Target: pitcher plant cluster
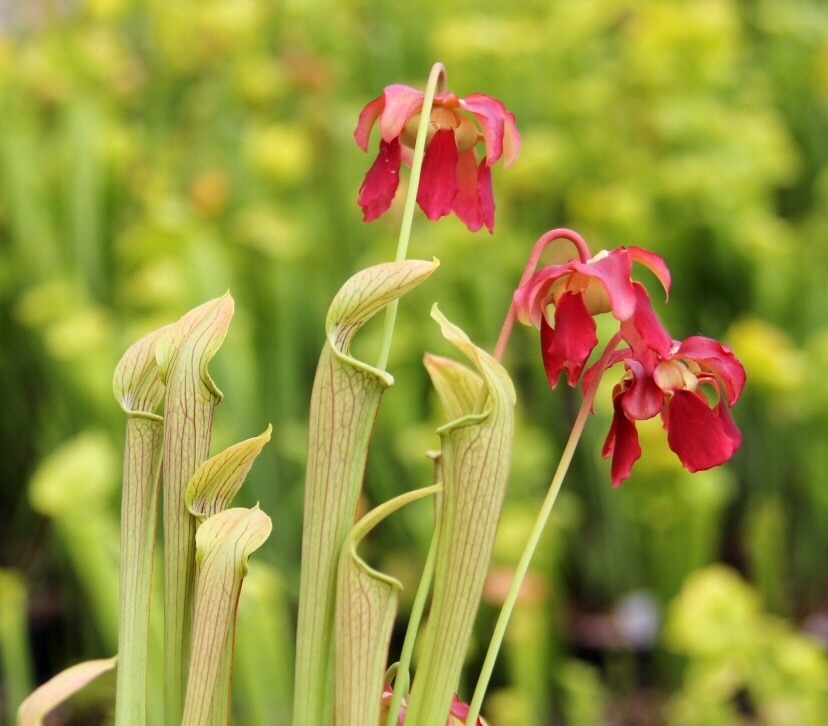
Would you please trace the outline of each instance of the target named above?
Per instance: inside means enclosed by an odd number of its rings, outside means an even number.
[[[670,449],[691,473],[725,463],[742,442],[729,411],[745,387],[745,370],[728,346],[700,335],[675,340],[659,320],[645,286],[632,275],[639,268],[668,295],[672,277],[662,256],[634,246],[593,253],[580,235],[566,228],[545,232],[532,247],[492,353],[486,351],[434,306],[430,314],[458,359],[426,353],[423,362],[445,412],[432,482],[383,503],[356,520],[373,430],[383,395],[395,382],[386,368],[399,300],[438,270],[438,260],[406,258],[416,204],[432,222],[453,213],[470,229],[494,231],[495,211],[491,168],[501,159],[506,167],[517,157],[521,142],[514,117],[500,101],[478,92],[462,98],[445,89],[445,69],[435,64],[424,92],[400,84],[390,85],[361,111],[354,134],[357,145],[367,153],[375,126],[378,150],[357,197],[366,223],[386,213],[398,192],[402,166],[411,167],[395,260],[361,270],[345,282],[330,304],[310,405],[296,653],[293,723],[297,726],[484,724],[480,709],[517,596],[605,374],[615,376],[612,420],[601,454],[611,460],[610,484],[620,486],[642,453],[635,424],[660,416]],[[141,339],[126,352],[115,372],[114,391],[126,419],[121,528],[120,623],[118,656],[73,666],[39,688],[20,706],[20,724],[38,724],[51,708],[101,673],[117,668],[116,725],[146,725],[146,675],[156,511],[161,500],[164,553],[164,723],[193,725],[228,723],[236,610],[250,554],[265,542],[272,520],[261,509],[230,506],[272,429],[210,457],[212,416],[223,395],[208,373],[208,364],[221,345],[233,315],[233,299],[226,293]],[[502,361],[516,321],[537,330],[540,356],[552,390],[561,381],[582,391],[581,407],[506,595],[473,693],[457,694],[508,482],[514,439],[515,388]],[[360,542],[389,515],[423,497],[434,500],[433,535],[398,660],[388,662],[401,584],[360,557]],[[366,321],[385,310],[385,325],[376,362],[360,361],[349,348]],[[615,327],[607,341],[598,340],[595,317],[609,314]],[[540,265],[545,249],[554,246],[571,257],[564,263]],[[416,671],[411,673],[414,647],[419,648]]]

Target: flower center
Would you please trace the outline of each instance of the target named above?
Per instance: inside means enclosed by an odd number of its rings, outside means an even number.
[[[691,391],[696,391],[699,382],[697,377],[685,364],[677,360],[670,360],[666,361],[662,361],[656,368],[654,372],[654,379],[657,385],[664,391],[686,390]]]
[[[453,130],[458,151],[462,153],[476,144],[478,139],[478,132],[476,126],[468,117],[459,114],[449,108],[441,106],[434,106],[431,111],[427,133],[427,143],[438,130]],[[421,116],[419,112],[408,120],[399,138],[404,145],[413,149],[415,145],[417,132]]]
[[[578,272],[574,272],[557,280],[550,289],[550,294],[553,302],[557,305],[560,298],[564,292],[577,293],[581,294],[584,303],[588,311],[592,315],[608,312],[611,308],[609,297],[605,286],[595,278]]]

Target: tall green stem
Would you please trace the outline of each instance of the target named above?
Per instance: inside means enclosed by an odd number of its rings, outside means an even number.
[[[386,726],[396,726],[402,699],[409,689],[410,681],[410,665],[420,625],[433,578],[437,547],[440,531],[440,516],[435,517],[435,527],[430,544],[422,576],[419,582],[400,656],[394,683],[394,687],[386,721]],[[435,499],[435,511],[439,516],[439,510],[442,500],[442,494],[436,494]],[[435,483],[438,476],[439,455],[435,460]]]
[[[596,366],[596,373],[587,389],[580,409],[545,498],[518,564],[511,584],[503,603],[470,705],[465,726],[475,726],[496,660],[512,613],[525,576],[553,507],[581,436],[597,390],[612,353],[621,341],[621,336],[618,332],[608,343]]]
[[[411,171],[396,253],[395,261],[402,261],[406,259],[413,220],[414,211],[422,167],[431,112],[435,93],[444,91],[446,77],[444,66],[440,62],[433,64],[424,94],[422,109],[414,148]],[[380,350],[377,360],[376,367],[384,371],[388,361],[399,302],[395,300],[387,307]]]
[[[149,414],[140,415],[132,414],[127,418],[127,425],[121,518],[119,624],[119,636],[116,696],[116,726],[143,726],[146,722],[146,695],[147,661],[153,564],[163,437],[163,423],[160,417]]]

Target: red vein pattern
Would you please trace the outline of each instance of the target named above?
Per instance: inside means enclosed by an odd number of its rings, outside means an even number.
[[[342,544],[354,520],[366,464],[368,448],[382,394],[394,381],[390,375],[349,356],[350,341],[362,325],[391,301],[400,297],[428,277],[437,267],[437,262],[409,261],[378,265],[364,270],[349,279],[331,303],[326,324],[327,340],[320,357],[311,399],[305,498],[294,704],[294,726],[315,726],[332,723],[333,693],[333,635],[336,570]]]

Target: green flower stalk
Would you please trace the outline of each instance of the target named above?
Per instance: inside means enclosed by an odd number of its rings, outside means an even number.
[[[143,726],[146,722],[147,660],[149,633],[153,564],[163,440],[163,419],[155,413],[164,395],[164,388],[159,376],[155,356],[156,344],[167,328],[162,328],[151,333],[132,345],[126,352],[116,368],[113,384],[113,394],[127,416],[121,509],[119,617],[118,647],[119,657],[116,692],[116,726]]]
[[[434,483],[440,485],[440,492],[435,495],[434,507],[436,520],[426,559],[411,609],[408,625],[398,661],[389,670],[394,669],[394,683],[385,724],[389,726],[397,726],[399,711],[403,701],[410,688],[410,667],[415,645],[433,580],[437,547],[440,531],[440,521],[439,514],[442,503],[441,456],[439,451],[431,451],[427,453],[434,461]]]
[[[168,328],[157,344],[156,354],[162,380],[166,386],[163,476],[163,502],[165,549],[165,622],[164,627],[165,721],[170,724],[180,723],[191,641],[195,557],[195,539],[196,521],[187,509],[185,498],[186,487],[198,467],[208,458],[214,409],[223,396],[208,373],[207,366],[223,342],[234,310],[233,300],[229,293],[193,309]]]
[[[512,582],[504,600],[475,689],[465,724],[471,726],[475,725],[504,636],[528,568],[549,518],[590,412],[601,378],[601,373],[621,340],[620,334],[616,334],[607,344],[596,366],[597,374],[592,377],[586,389],[583,401],[544,500],[515,571]]]
[[[509,474],[514,434],[514,388],[506,371],[493,357],[471,343],[465,333],[446,319],[435,307],[431,315],[439,324],[445,338],[470,359],[477,372],[445,359],[430,356],[426,362],[435,387],[451,421],[439,429],[442,447],[443,500],[440,510],[440,536],[437,546],[432,605],[406,715],[407,726],[430,726],[446,722],[461,672],[488,568]],[[488,389],[485,409],[479,413],[475,411],[481,383]]]
[[[364,473],[369,444],[382,394],[394,382],[391,375],[351,356],[349,352],[351,341],[362,325],[383,308],[425,280],[438,266],[437,262],[412,260],[378,265],[359,272],[345,283],[332,302],[326,321],[327,339],[320,357],[311,398],[308,455],[305,496],[293,723],[297,726],[318,726],[331,723],[333,712],[333,633],[336,572],[342,546],[353,524]]]

